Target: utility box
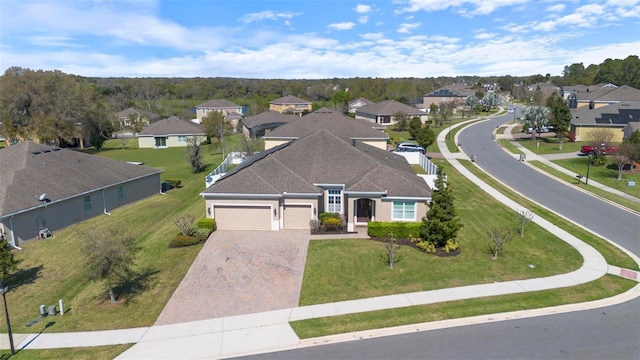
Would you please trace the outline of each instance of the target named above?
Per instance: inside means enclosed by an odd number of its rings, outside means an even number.
[[[47,314],[46,310],[46,306],[44,305],[40,305],[39,311],[40,309],[40,315],[42,316],[46,316]]]
[[[53,316],[57,315],[56,314],[56,306],[54,305],[52,305],[48,307],[48,315]]]

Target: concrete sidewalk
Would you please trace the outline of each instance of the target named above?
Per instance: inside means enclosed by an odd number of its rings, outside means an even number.
[[[15,335],[18,349],[35,349],[90,346],[131,343],[137,343],[118,357],[118,359],[176,359],[220,358],[274,351],[380,336],[477,323],[551,314],[567,311],[574,311],[619,303],[640,296],[640,285],[625,293],[612,298],[586,303],[453,320],[332,336],[315,339],[300,340],[289,325],[291,321],[442,302],[488,296],[519,293],[578,285],[598,279],[608,273],[639,279],[638,272],[608,266],[604,258],[594,249],[565,231],[538,216],[532,220],[576,248],[584,258],[584,263],[579,269],[569,273],[536,279],[520,280],[394,295],[285,309],[266,312],[144,328],[74,333]],[[491,195],[516,212],[522,207],[490,187],[462,166],[446,148],[443,131],[437,141],[442,153],[456,169]],[[6,337],[0,336],[0,347],[8,348]],[[459,158],[466,158],[461,152]]]

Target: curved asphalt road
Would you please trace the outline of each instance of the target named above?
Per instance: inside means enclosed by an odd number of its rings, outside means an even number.
[[[307,348],[268,354],[261,354],[253,358],[262,359],[513,359],[640,359],[640,298],[625,303],[597,309],[546,316],[437,330]],[[522,194],[599,234],[621,245],[635,254],[640,256],[640,217],[585,194],[546,176],[509,156],[491,138],[490,134],[496,126],[511,120],[513,115],[505,115],[467,128],[460,133],[459,141],[467,155],[478,155],[477,164],[491,174]]]

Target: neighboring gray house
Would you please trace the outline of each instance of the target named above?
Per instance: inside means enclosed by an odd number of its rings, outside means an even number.
[[[310,220],[318,220],[318,214],[322,212],[338,213],[345,217],[348,231],[354,231],[356,226],[365,226],[370,221],[396,221],[419,222],[426,214],[432,191],[424,180],[416,175],[404,157],[354,140],[349,140],[323,129],[293,141],[282,144],[250,157],[201,193],[205,200],[207,216],[215,218],[217,229],[269,230],[292,229],[310,229]]]
[[[295,120],[299,119],[299,117],[291,114],[284,114],[274,111],[266,111],[259,114],[247,117],[242,121],[243,129],[243,133],[248,137],[260,137],[282,125]]]
[[[629,122],[623,129],[623,138],[626,139],[630,138],[635,131],[640,131],[640,121],[635,121],[633,122]]]
[[[207,139],[203,126],[194,122],[180,119],[174,116],[158,121],[150,125],[138,134],[139,148],[152,148],[156,149],[174,147],[186,147],[190,138],[196,137],[199,144]]]
[[[62,149],[29,141],[10,146],[0,151],[0,231],[14,247],[25,241],[36,238],[47,232],[42,229],[55,231],[92,217],[106,213],[120,206],[140,200],[160,192],[160,174],[162,170],[141,166],[67,149]]]
[[[318,130],[327,130],[349,141],[358,140],[386,151],[387,147],[388,135],[383,131],[384,127],[375,125],[365,120],[358,119],[354,119],[334,110],[326,108],[321,108],[298,119],[281,126],[262,137],[265,141],[265,150],[299,138],[304,137]]]
[[[418,117],[423,123],[427,121],[428,117],[427,113],[411,106],[392,100],[386,100],[379,103],[362,107],[356,110],[355,114],[355,118],[369,121],[377,124],[386,125],[392,125],[396,123],[395,114],[402,112],[409,116],[409,118]]]
[[[423,98],[423,108],[429,110],[432,104],[440,106],[441,103],[453,102],[457,104],[457,106],[462,106],[469,95],[474,95],[474,91],[463,85],[454,84],[442,87],[430,93],[426,94]]]
[[[362,108],[362,107],[375,104],[376,103],[372,101],[362,97],[359,98],[354,100],[353,100],[348,103],[348,112],[351,113],[355,114],[356,110]]]

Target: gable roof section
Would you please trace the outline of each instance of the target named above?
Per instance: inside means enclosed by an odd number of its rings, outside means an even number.
[[[322,188],[313,184],[344,184],[347,191],[386,192],[387,196],[398,197],[431,197],[431,191],[423,179],[417,176],[404,157],[358,142],[355,147],[348,141],[326,130],[320,130],[303,138],[273,148],[248,159],[204,191],[203,195],[209,194],[214,195],[234,194],[251,195],[278,195],[287,193],[310,194],[321,194]]]
[[[312,104],[312,102],[305,100],[295,96],[289,95],[273,100],[268,103],[273,104],[282,105],[297,104]]]
[[[274,111],[266,111],[261,113],[245,118],[242,123],[246,127],[250,129],[255,127],[259,127],[268,124],[278,123],[279,124],[284,124],[296,120],[300,119],[300,117],[294,115],[286,114]]]
[[[462,86],[452,85],[448,85],[450,86],[445,86],[425,95],[425,97],[466,97],[475,93],[473,91]]]
[[[139,115],[146,118],[151,121],[159,119],[161,116],[159,114],[144,110],[133,107],[131,107],[114,114],[119,118],[127,118],[129,115],[134,114]]]
[[[403,112],[409,115],[418,115],[416,116],[426,115],[426,113],[418,109],[394,100],[386,100],[372,105],[368,105],[356,110],[356,113],[361,113],[374,115],[381,116],[390,116],[395,114],[399,112]]]
[[[327,108],[321,108],[298,119],[290,122],[277,128],[264,137],[266,139],[294,139],[303,137],[309,135],[318,130],[327,130],[346,139],[355,139],[388,140],[388,135],[369,121],[358,119],[354,119],[343,114]]]
[[[205,135],[204,127],[201,125],[193,122],[180,119],[174,116],[155,122],[140,132],[139,136],[173,135]]]
[[[203,103],[196,106],[196,108],[239,108],[240,106],[232,102],[225,99],[213,99]]]
[[[352,106],[357,104],[360,103],[365,104],[362,106],[366,106],[375,104],[376,103],[372,101],[362,97],[356,99],[351,101],[348,103],[348,107],[352,107]]]
[[[630,102],[625,102],[615,103],[608,105],[593,109],[589,109],[588,107],[583,107],[571,110],[572,117],[571,122],[573,124],[592,125],[599,125],[622,126],[630,122],[635,122],[640,121],[640,101]]]
[[[0,150],[0,163],[2,167],[0,174],[0,217],[8,216],[21,211],[36,207],[42,204],[36,197],[42,193],[46,193],[46,198],[53,202],[59,200],[155,174],[162,172],[162,170],[128,163],[72,150],[58,148],[27,141]]]

